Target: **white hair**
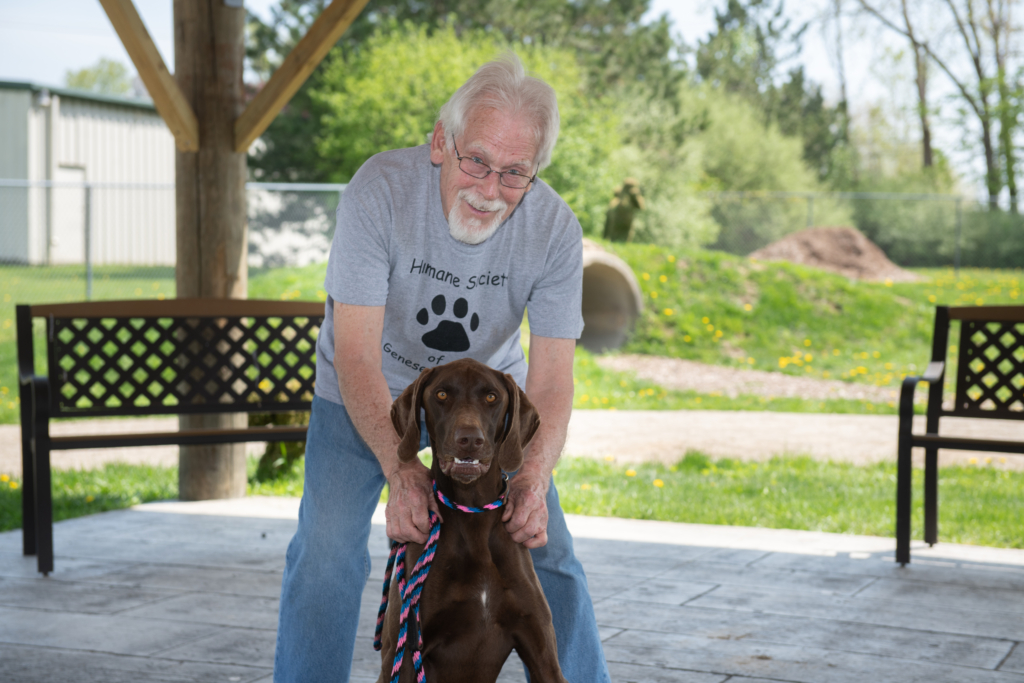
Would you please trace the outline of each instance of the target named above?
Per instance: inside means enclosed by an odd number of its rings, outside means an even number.
[[[528,120],[532,126],[537,146],[536,159],[538,171],[550,164],[552,154],[559,133],[560,121],[555,92],[552,87],[539,78],[528,76],[522,63],[514,52],[509,51],[498,58],[481,66],[452,96],[446,104],[441,107],[438,119],[443,125],[446,135],[446,145],[452,149],[452,136],[459,136],[464,132],[467,119],[471,111],[480,107],[493,108],[501,112]]]

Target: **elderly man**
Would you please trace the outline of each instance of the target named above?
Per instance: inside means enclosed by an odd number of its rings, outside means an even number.
[[[598,683],[609,680],[583,569],[575,557],[551,475],[564,442],[573,394],[572,364],[575,342],[581,333],[582,231],[570,208],[535,174],[549,163],[560,125],[555,94],[545,82],[526,76],[519,59],[510,54],[479,69],[442,108],[429,146],[391,151],[372,157],[358,171],[341,199],[326,280],[326,317],[319,336],[317,378],[306,452],[305,488],[297,531],[286,552],[274,681],[347,681],[351,668],[361,596],[371,568],[367,548],[371,517],[385,482],[389,485],[386,534],[396,541],[426,542],[429,510],[437,510],[429,470],[417,461],[404,464],[397,459],[398,438],[388,415],[393,400],[425,368],[470,356],[516,378],[540,413],[542,424],[509,488],[503,520],[513,539],[531,549],[536,570],[551,607],[563,673],[570,683]],[[529,311],[531,350],[528,370],[518,331],[525,310]]]

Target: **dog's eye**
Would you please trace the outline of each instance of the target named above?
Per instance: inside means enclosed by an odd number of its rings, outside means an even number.
[[[441,390],[441,391],[436,392],[436,397],[440,400],[446,400],[447,396],[447,394],[445,391]]]
[[[492,403],[496,401],[497,400],[497,396],[495,393],[491,392],[486,395],[485,399],[488,403]]]

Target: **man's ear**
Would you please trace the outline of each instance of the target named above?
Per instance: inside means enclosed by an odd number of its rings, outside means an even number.
[[[499,466],[506,472],[516,471],[521,467],[523,460],[523,450],[533,438],[540,424],[539,415],[523,390],[519,388],[512,376],[504,373],[503,378],[508,396],[508,406],[505,418],[506,424],[505,435],[500,447],[498,458]]]
[[[421,438],[420,425],[420,414],[422,406],[422,395],[433,368],[425,368],[413,383],[409,385],[393,403],[390,414],[393,425],[401,439],[398,449],[398,455],[401,462],[411,462],[417,455]]]
[[[431,139],[430,146],[430,159],[433,164],[438,165],[442,163],[446,149],[446,134],[442,123],[439,120],[435,125]]]

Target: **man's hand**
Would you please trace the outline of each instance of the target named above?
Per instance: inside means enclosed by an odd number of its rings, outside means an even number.
[[[400,463],[387,477],[389,485],[388,501],[385,511],[387,537],[397,542],[414,542],[422,545],[427,543],[430,528],[429,509],[441,516],[433,493],[431,472],[417,459],[407,463]]]
[[[510,480],[502,517],[506,529],[514,541],[523,544],[526,548],[533,549],[543,547],[548,541],[547,533],[548,513],[546,502],[546,495],[550,482],[521,472]]]

